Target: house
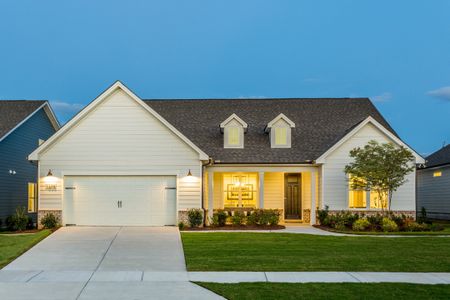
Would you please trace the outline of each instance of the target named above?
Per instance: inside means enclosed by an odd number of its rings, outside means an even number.
[[[0,219],[4,222],[8,216],[14,214],[17,207],[25,207],[31,216],[36,220],[37,200],[37,174],[38,176],[37,164],[30,163],[26,157],[39,146],[39,140],[43,141],[49,137],[59,128],[59,124],[50,107],[47,101],[2,100],[0,102]]]
[[[417,170],[417,210],[419,214],[422,207],[425,207],[428,217],[435,219],[441,219],[450,220],[450,145],[447,145],[427,157],[425,165]]]
[[[173,225],[186,218],[186,210],[193,208],[204,208],[209,216],[217,209],[225,208],[236,209],[263,208],[282,209],[284,219],[315,223],[316,209],[328,206],[333,211],[348,209],[356,211],[377,212],[382,208],[371,192],[349,191],[348,179],[342,170],[349,161],[349,150],[374,139],[383,142],[392,142],[409,148],[399,137],[368,99],[258,99],[142,100],[121,83],[116,82],[80,112],[29,156],[29,160],[38,161],[40,173],[39,216],[49,211],[61,216],[63,224],[92,225]],[[408,175],[408,181],[393,196],[392,210],[415,215],[415,173]],[[413,151],[416,160],[410,163],[422,163],[424,159]]]

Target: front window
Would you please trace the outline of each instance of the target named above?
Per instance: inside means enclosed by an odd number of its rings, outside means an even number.
[[[228,130],[228,145],[233,146],[238,146],[239,144],[239,128],[237,127],[229,127]]]
[[[349,181],[349,208],[362,209],[386,209],[388,205],[388,193],[382,193],[381,195],[377,192],[373,190],[369,191],[363,188],[364,183],[363,179],[352,176]],[[359,182],[360,188],[355,188],[355,184],[357,187]]]
[[[28,211],[29,213],[33,213],[36,212],[37,201],[37,184],[35,183],[28,183]]]
[[[224,174],[223,176],[224,208],[242,207],[255,208],[257,199],[257,174]]]

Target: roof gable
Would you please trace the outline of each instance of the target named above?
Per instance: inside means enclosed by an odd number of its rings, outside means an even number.
[[[24,123],[41,109],[45,109],[44,110],[47,116],[55,129],[55,130],[59,130],[59,123],[47,101],[43,100],[0,100],[0,142],[4,139]]]
[[[227,125],[233,120],[234,120],[238,123],[245,129],[249,128],[248,127],[248,124],[245,122],[239,117],[234,113],[231,115],[225,120],[220,124],[220,128],[224,128]]]
[[[126,93],[131,99],[135,101],[162,123],[170,130],[199,154],[199,160],[206,160],[210,157],[205,153],[174,127],[156,112],[148,106],[138,97],[119,81],[117,81],[107,89],[83,109],[50,138],[29,155],[30,160],[39,160],[39,153],[43,152],[79,122],[100,104],[119,89]]]

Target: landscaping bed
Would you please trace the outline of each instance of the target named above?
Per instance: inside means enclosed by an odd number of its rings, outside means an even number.
[[[274,226],[267,225],[263,226],[253,225],[254,226],[248,225],[235,226],[233,225],[227,225],[219,227],[217,226],[193,227],[187,227],[182,229],[182,231],[222,231],[243,230],[274,230],[278,230],[285,229],[286,227],[282,225],[272,225]]]
[[[388,211],[384,211],[374,214],[366,215],[362,212],[343,211],[336,213],[330,213],[327,206],[322,210],[318,210],[317,216],[320,224],[319,228],[330,231],[344,233],[375,234],[402,234],[402,233],[411,235],[431,233],[435,234],[444,233],[449,233],[445,225],[431,222],[426,216],[426,212],[423,208],[420,216],[417,221],[413,217],[402,214],[396,214]]]
[[[326,236],[299,234],[281,233],[233,232],[213,232],[206,234],[198,234],[191,232],[182,232],[181,234],[188,271],[360,271],[383,272],[450,272],[450,238],[432,237],[387,238],[373,237],[343,236]]]
[[[450,285],[431,285],[396,283],[241,283],[235,284],[205,283],[196,283],[228,299],[238,299],[242,300],[251,299],[283,299],[287,300],[294,299],[309,299],[313,300],[322,299],[346,299],[344,300],[360,299],[450,299]]]

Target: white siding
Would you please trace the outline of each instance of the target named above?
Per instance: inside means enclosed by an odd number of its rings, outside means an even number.
[[[343,168],[352,160],[349,156],[349,151],[356,147],[361,147],[365,145],[371,140],[376,140],[381,143],[392,142],[389,138],[372,124],[368,123],[352,137],[339,147],[327,157],[325,162],[322,168],[324,184],[323,191],[323,206],[328,205],[331,210],[335,210],[348,209],[348,184],[346,175]],[[415,171],[407,176],[408,181],[394,193],[391,208],[393,210],[415,210]]]
[[[125,93],[119,89],[101,103],[82,120],[44,152],[40,157],[40,176],[44,177],[51,168],[53,175],[61,179],[66,175],[177,175],[177,186],[178,206],[179,210],[201,206],[201,164],[198,154],[164,125]],[[39,210],[57,210],[62,208],[62,190],[63,186],[60,182],[57,191],[45,191],[41,184]],[[192,178],[185,178],[189,168],[193,174]]]

